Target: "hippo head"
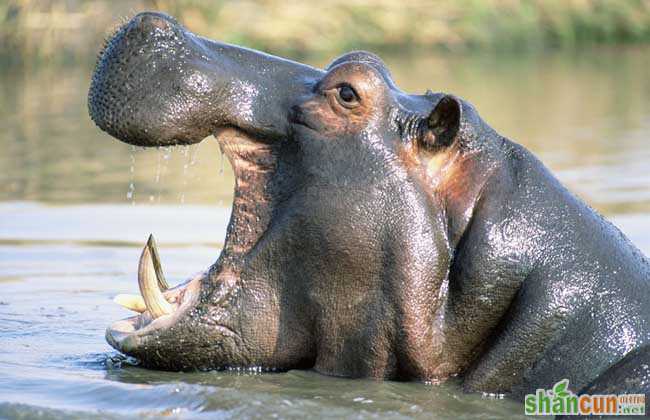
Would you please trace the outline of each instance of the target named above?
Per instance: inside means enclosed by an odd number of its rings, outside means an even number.
[[[223,249],[217,261],[203,274],[173,289],[163,290],[155,247],[147,245],[140,262],[140,287],[144,296],[128,304],[142,314],[115,323],[107,329],[106,338],[115,349],[140,359],[145,366],[169,370],[247,368],[273,369],[310,368],[333,375],[428,379],[434,376],[439,363],[435,353],[436,315],[449,269],[450,249],[445,212],[432,183],[438,150],[447,146],[460,129],[462,104],[456,98],[442,94],[407,95],[397,88],[383,62],[371,53],[355,52],[343,55],[323,70],[243,48],[216,42],[194,35],[170,17],[159,13],[140,13],[118,30],[100,54],[89,94],[89,111],[97,126],[121,141],[140,146],[188,145],[213,134],[232,165],[236,177],[233,208]]]

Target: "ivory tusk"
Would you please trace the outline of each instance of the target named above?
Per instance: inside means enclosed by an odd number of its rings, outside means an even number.
[[[152,258],[152,253],[148,242],[143,250],[140,258],[138,272],[138,282],[141,293],[147,309],[154,320],[163,315],[167,315],[174,312],[172,305],[166,300],[159,287],[158,280],[156,276],[156,270]]]
[[[156,242],[153,234],[150,234],[149,239],[148,237],[147,245],[150,249],[157,279],[158,284],[161,291],[165,291],[169,289],[169,285],[165,279],[164,275],[160,261],[160,258]]]

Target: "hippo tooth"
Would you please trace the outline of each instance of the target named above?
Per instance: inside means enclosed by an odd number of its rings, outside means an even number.
[[[160,290],[164,292],[170,288],[164,276],[161,264],[157,246],[154,236],[151,233],[148,239],[147,244],[151,252],[156,275],[158,283]]]
[[[152,257],[152,253],[148,242],[144,248],[139,262],[138,275],[138,282],[141,293],[147,309],[154,319],[164,315],[170,314],[174,312],[172,305],[166,300],[159,287],[155,266]]]
[[[147,309],[144,299],[140,295],[128,294],[119,294],[114,297],[113,301],[118,304],[130,310],[141,313],[145,312]]]

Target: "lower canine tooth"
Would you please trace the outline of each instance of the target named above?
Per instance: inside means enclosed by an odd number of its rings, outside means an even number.
[[[152,259],[156,274],[156,276],[160,290],[164,292],[169,289],[169,286],[165,279],[162,269],[159,255],[156,242],[152,233],[148,238],[147,245],[152,255]]]
[[[171,314],[175,311],[172,306],[165,298],[159,287],[155,269],[149,244],[146,244],[140,258],[138,273],[138,282],[141,293],[147,309],[154,320],[163,315]]]
[[[120,294],[115,296],[113,300],[116,303],[130,310],[141,313],[145,312],[147,308],[144,300],[141,296],[137,295],[127,294]]]

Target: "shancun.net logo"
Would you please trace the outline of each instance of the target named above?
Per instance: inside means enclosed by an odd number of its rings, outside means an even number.
[[[525,399],[525,415],[645,415],[645,394],[623,394],[591,395],[585,394],[578,396],[568,389],[569,379],[563,379],[555,384],[551,390],[537,389],[536,394],[526,394]]]

